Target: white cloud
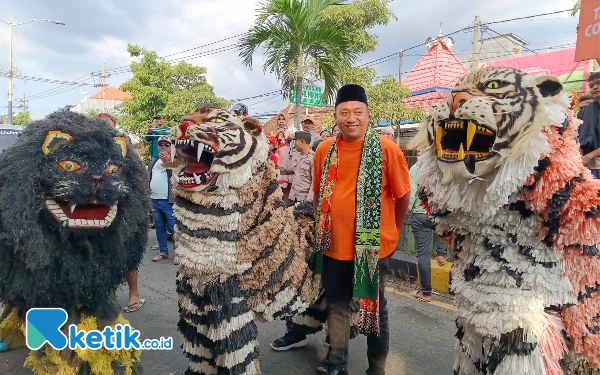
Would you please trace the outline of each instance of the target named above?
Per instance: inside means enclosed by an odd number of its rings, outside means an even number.
[[[252,25],[258,0],[167,0],[157,1],[135,0],[120,1],[116,0],[81,0],[74,2],[67,0],[21,0],[7,3],[2,11],[19,20],[34,16],[60,19],[68,26],[58,26],[40,23],[22,31],[23,35],[15,37],[15,61],[25,67],[28,75],[65,80],[72,80],[88,73],[99,71],[105,61],[108,69],[129,64],[130,60],[126,50],[127,43],[137,44],[165,55],[200,46],[244,32]],[[475,14],[479,14],[482,21],[493,21],[566,9],[572,4],[568,0],[549,0],[542,2],[525,2],[521,0],[462,0],[451,2],[444,0],[426,0],[421,7],[413,7],[400,0],[389,4],[400,19],[385,27],[378,27],[370,31],[378,35],[380,43],[376,51],[361,57],[362,61],[369,61],[395,53],[401,48],[422,44],[428,36],[436,36],[441,20],[444,32],[456,31],[472,23]],[[232,99],[252,96],[276,89],[280,86],[271,74],[262,74],[262,55],[256,53],[252,72],[242,64],[235,50],[189,60],[194,64],[208,68],[207,80],[214,86],[217,95]],[[576,18],[571,20],[527,21],[491,25],[499,32],[514,32],[538,47],[543,47],[545,41],[556,42],[575,39]],[[79,88],[31,102],[32,111],[37,114],[47,113],[67,104],[79,102]],[[258,112],[275,111],[286,105],[282,101],[258,99],[246,101],[252,111],[256,107]],[[24,92],[28,95],[53,88],[58,85],[30,82],[17,86],[15,98]],[[472,33],[455,34],[455,50],[470,54]],[[7,61],[8,28],[0,23],[0,63]],[[397,72],[398,60],[392,60],[376,66],[377,76]],[[229,40],[172,57],[181,57],[231,44],[236,40]],[[409,71],[418,60],[419,56],[406,56],[402,70]],[[115,74],[108,80],[115,87],[130,77],[126,74]],[[406,53],[417,55],[426,53],[425,47],[420,46]],[[6,80],[0,79],[0,98],[5,97]],[[568,17],[568,12],[551,17]],[[92,93],[96,88],[81,88]]]

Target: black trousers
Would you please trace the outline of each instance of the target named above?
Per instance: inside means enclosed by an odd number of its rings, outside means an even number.
[[[327,362],[339,370],[345,370],[347,366],[350,337],[351,318],[350,303],[352,299],[353,291],[354,261],[340,261],[324,256],[324,266],[322,278],[325,291],[325,296],[329,313],[327,321],[330,346]],[[387,356],[389,349],[389,331],[387,301],[385,297],[385,277],[389,270],[389,256],[379,261],[379,298],[380,336],[367,336],[367,353],[369,368],[365,374],[370,375],[384,375]]]

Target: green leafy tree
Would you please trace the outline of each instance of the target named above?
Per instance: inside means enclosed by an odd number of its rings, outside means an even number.
[[[371,112],[371,121],[376,124],[382,121],[388,121],[392,124],[399,124],[403,119],[419,121],[425,116],[425,112],[419,107],[413,107],[409,108],[404,105],[402,100],[410,95],[410,90],[406,87],[398,83],[396,79],[392,76],[386,76],[379,82],[366,88],[367,97],[369,98],[369,108]]]
[[[303,83],[305,61],[309,59],[313,61],[317,74],[324,82],[323,96],[326,102],[332,97],[339,84],[339,69],[350,66],[359,56],[353,46],[354,41],[350,40],[345,32],[324,18],[326,11],[334,5],[337,0],[263,0],[257,10],[258,16],[255,24],[238,43],[239,55],[244,65],[252,68],[253,54],[260,46],[264,47],[266,60],[263,66],[264,71],[271,71],[281,83],[285,97],[289,97],[295,85],[298,105],[300,101]],[[295,106],[295,127],[300,128],[300,105]]]
[[[574,0],[574,5],[572,9],[572,16],[574,16],[579,12],[581,4],[581,0],[576,0],[575,2]]]
[[[132,57],[138,57],[139,61],[134,62],[129,66],[134,76],[122,84],[119,89],[132,92],[132,98],[123,102],[121,110],[122,114],[119,119],[119,125],[125,129],[137,134],[146,133],[148,124],[156,113],[162,113],[170,124],[176,123],[184,116],[202,105],[224,108],[228,108],[232,102],[216,96],[211,85],[206,80],[206,68],[194,66],[184,61],[174,65],[159,56],[153,51],[134,45],[128,45],[127,50]]]
[[[376,73],[375,69],[368,67],[363,68],[357,67],[351,67],[340,72],[340,80],[342,85],[351,84],[356,84],[361,86],[365,88],[370,87],[373,83],[376,77]]]
[[[338,27],[352,42],[351,48],[359,54],[375,51],[378,44],[377,36],[369,33],[368,30],[376,26],[385,26],[392,20],[397,20],[397,18],[389,7],[389,0],[356,0],[345,4],[328,7],[324,14],[325,21]],[[340,85],[348,84],[350,79],[353,83],[365,86],[367,82],[371,82],[375,76],[375,70],[370,68],[342,67],[338,70],[340,77]],[[313,60],[308,58],[305,64],[305,79],[312,84],[317,84],[320,79],[319,75]],[[373,73],[372,79],[368,79],[371,73]]]
[[[30,112],[28,111],[23,111],[14,116],[12,120],[14,126],[15,125],[19,125],[23,126],[29,124],[31,121]]]
[[[324,20],[340,29],[352,42],[352,48],[358,53],[374,52],[378,44],[377,36],[366,31],[376,26],[385,26],[392,20],[397,20],[397,18],[389,7],[389,0],[355,0],[349,3],[330,7],[325,11]]]

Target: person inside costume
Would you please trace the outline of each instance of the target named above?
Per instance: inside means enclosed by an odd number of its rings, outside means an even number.
[[[326,359],[320,364],[318,370],[331,375],[347,375],[348,350],[351,333],[350,322],[356,322],[358,332],[367,336],[367,354],[369,366],[366,374],[377,375],[384,374],[387,355],[389,348],[389,334],[387,301],[385,297],[385,277],[389,268],[389,258],[395,249],[407,210],[410,194],[410,186],[407,163],[400,148],[392,141],[381,136],[373,129],[369,128],[369,111],[365,90],[359,85],[346,85],[339,89],[335,104],[335,120],[341,135],[324,140],[318,147],[314,157],[312,190],[315,194],[314,207],[317,219],[315,253],[311,259],[311,269],[322,275],[328,313],[327,322],[328,339],[330,344]],[[306,345],[306,334],[292,323],[283,337],[274,341],[272,347],[279,350]]]
[[[591,72],[588,78],[588,83],[591,94],[594,100],[582,110],[581,118],[583,123],[579,131],[579,138],[581,150],[583,157],[583,162],[590,170],[595,178],[600,178],[600,72]]]
[[[249,116],[242,118],[220,109],[202,107],[184,117],[179,125],[171,129],[170,139],[176,148],[172,162],[162,164],[172,169],[177,248],[176,252],[180,262],[177,278],[180,318],[178,327],[183,336],[182,348],[189,360],[188,375],[205,374],[229,375],[260,374],[257,321],[271,321],[304,312],[322,295],[321,276],[308,269],[308,260],[313,252],[314,234],[314,212],[311,203],[303,202],[286,210],[276,178],[275,166],[269,159],[269,144],[259,121]],[[307,319],[306,326],[313,322]]]
[[[527,72],[510,68],[480,68],[461,77],[446,100],[433,106],[430,114],[419,126],[418,131],[407,147],[419,150],[417,183],[420,200],[435,226],[436,233],[449,241],[455,255],[451,286],[457,307],[457,344],[453,372],[458,375],[588,375],[600,373],[600,251],[600,183],[583,164],[576,137],[580,122],[570,109],[571,100],[557,77],[542,75],[531,76]],[[595,86],[594,94],[600,94],[600,86]]]
[[[68,321],[61,327],[65,336],[71,324],[88,331],[94,329],[102,331],[104,327],[129,324],[123,317],[115,298],[115,291],[125,281],[126,275],[139,267],[147,242],[148,226],[146,215],[149,209],[148,177],[143,164],[126,135],[111,127],[104,119],[92,118],[69,111],[59,111],[28,125],[16,142],[0,155],[0,254],[0,299],[3,304],[0,319],[0,334],[9,349],[25,347],[26,315],[31,308],[62,308],[68,313]],[[31,350],[24,365],[36,375],[74,374],[80,375],[137,373],[141,351],[104,349],[79,351],[66,348],[59,351],[46,344],[38,350]]]

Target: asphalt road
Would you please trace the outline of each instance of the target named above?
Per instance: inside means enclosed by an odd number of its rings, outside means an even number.
[[[454,311],[447,307],[419,302],[396,290],[389,290],[387,294],[390,313],[391,339],[386,371],[387,375],[448,375],[452,373],[455,339]],[[146,303],[139,311],[124,315],[144,338],[174,337],[173,349],[169,351],[146,351],[141,355],[145,375],[182,375],[187,368],[187,361],[180,348],[181,340],[176,327],[178,319],[178,306],[175,285],[176,266],[172,264],[172,259],[154,263],[150,260],[158,252],[149,248],[154,243],[154,231],[151,238],[139,276],[139,286],[141,297],[146,299]],[[314,335],[308,346],[286,352],[275,352],[270,348],[269,343],[284,333],[284,323],[278,321],[259,325],[259,339],[261,346],[261,364],[263,373],[273,375],[295,375],[316,374],[316,367],[324,355],[322,344],[324,339],[322,334]],[[0,354],[0,374],[31,375],[30,371],[21,367],[28,350],[25,348]],[[349,371],[351,375],[364,374],[367,368],[366,347],[366,338],[362,336],[351,341]],[[124,307],[127,303],[128,290],[126,286],[119,289],[118,300]]]

